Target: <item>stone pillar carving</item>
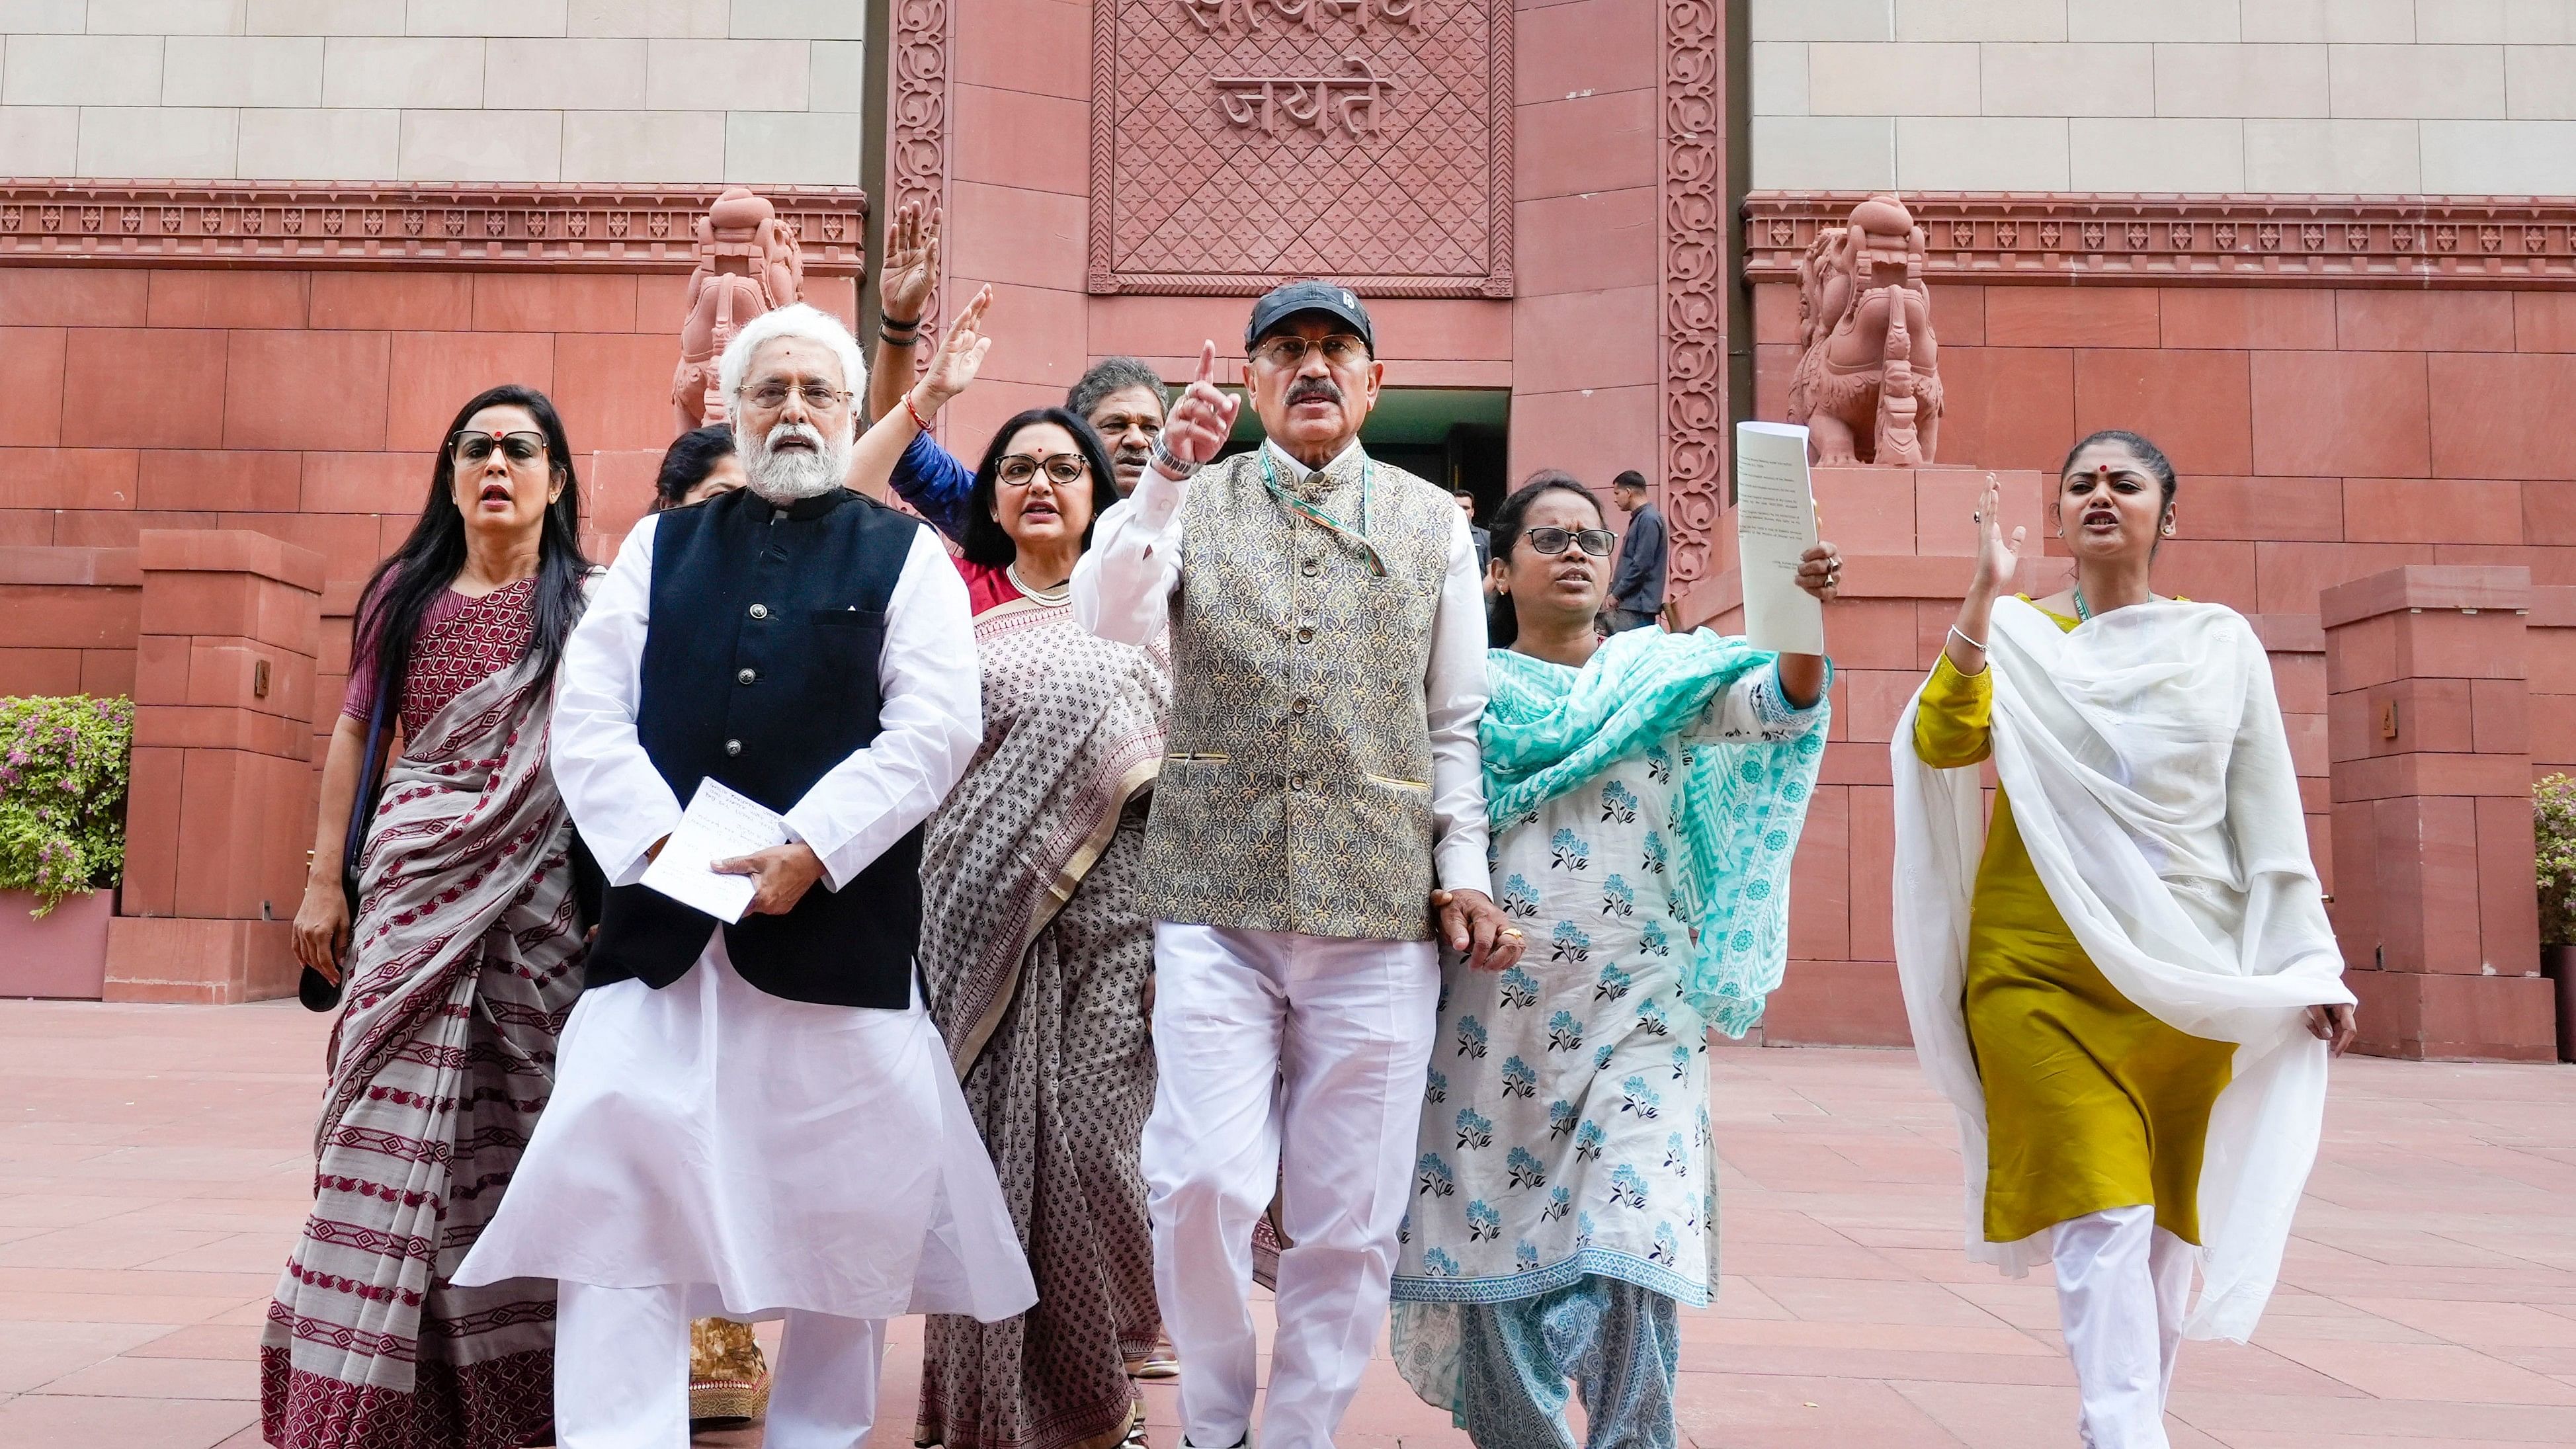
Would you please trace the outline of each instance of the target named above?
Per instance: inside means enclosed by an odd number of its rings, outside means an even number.
[[[1801,353],[1789,387],[1788,420],[1809,425],[1815,461],[1829,466],[1858,462],[1911,467],[1935,461],[1942,400],[1937,348],[1924,269],[1925,242],[1908,209],[1893,195],[1877,194],[1856,205],[1843,227],[1820,228],[1799,264]]]
[[[1661,63],[1657,101],[1660,413],[1663,464],[1657,497],[1672,528],[1667,597],[1690,602],[1700,588],[1732,567],[1732,551],[1719,549],[1720,522],[1728,502],[1727,304],[1731,267],[1726,252],[1725,7],[1702,0],[1661,0]]]
[[[119,918],[111,923],[104,995],[107,1000],[225,1004],[292,994],[297,979],[288,930],[302,893],[313,826],[314,684],[324,566],[320,555],[247,530],[144,530],[140,536],[141,605],[134,688],[136,711],[125,872]]]
[[[2524,567],[2416,565],[2379,573],[2323,591],[2320,612],[2326,635],[2336,931],[2361,1008],[2361,1050],[2398,1057],[2551,1060],[2555,1055],[2552,983],[2539,977],[2526,634],[2532,589]]]
[[[681,337],[681,355],[672,390],[680,431],[726,420],[726,406],[717,380],[718,362],[728,341],[739,328],[769,310],[802,300],[803,265],[797,234],[777,214],[772,202],[740,186],[725,190],[694,227],[697,262],[689,280]]]

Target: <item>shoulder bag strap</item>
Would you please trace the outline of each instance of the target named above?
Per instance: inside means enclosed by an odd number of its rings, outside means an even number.
[[[351,812],[344,835],[342,882],[353,925],[359,904],[360,870],[369,822],[373,814],[381,780],[382,757],[385,741],[388,691],[384,688],[381,668],[370,709],[368,735]]]

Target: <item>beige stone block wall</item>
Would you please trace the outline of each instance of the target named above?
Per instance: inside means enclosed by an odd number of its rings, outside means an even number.
[[[1755,187],[2330,193],[2576,194],[2576,0],[1751,0],[1752,150]]]
[[[864,7],[855,0],[0,0],[0,175],[271,180],[857,184],[863,146]]]

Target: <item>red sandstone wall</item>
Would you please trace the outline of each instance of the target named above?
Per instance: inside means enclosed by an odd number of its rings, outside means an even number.
[[[1540,467],[1565,467],[1604,494],[1616,473],[1633,468],[1661,482],[1659,292],[1664,266],[1658,221],[1660,6],[1629,0],[1569,0],[1554,4],[1523,4],[1516,16],[1516,300],[1512,305],[1510,466],[1513,482]],[[1624,526],[1624,516],[1607,507],[1613,528]]]
[[[345,665],[356,587],[417,518],[443,428],[467,396],[504,380],[534,385],[555,399],[577,452],[595,550],[604,560],[649,499],[651,473],[674,430],[668,397],[686,277],[672,274],[459,273],[0,267],[0,545],[132,549],[142,528],[249,528],[316,551],[326,561],[325,626],[315,707],[317,728],[328,728]],[[9,576],[0,646],[0,693],[130,690],[132,623],[110,619],[82,592]],[[808,279],[808,298],[849,317],[855,294],[849,279]]]
[[[1939,449],[1942,463],[2053,470],[2075,438],[2100,427],[2131,427],[2159,441],[2183,475],[2178,538],[2159,558],[2159,586],[2257,614],[2313,614],[2321,587],[2406,563],[2524,564],[2538,584],[2576,583],[2576,454],[2557,440],[2576,395],[2576,293],[2213,287],[1934,286],[1934,311],[1947,399]],[[1796,289],[1767,284],[1756,289],[1757,417],[1782,417],[1795,353]]]

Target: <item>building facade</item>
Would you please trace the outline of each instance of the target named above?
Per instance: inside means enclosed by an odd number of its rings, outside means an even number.
[[[1287,275],[1342,277],[1372,298],[1391,389],[1371,446],[1491,499],[1535,467],[1648,475],[1672,524],[1680,619],[1724,624],[1733,605],[1726,443],[1732,419],[1783,416],[1801,345],[1800,263],[1872,191],[1904,198],[1929,286],[1943,400],[1934,467],[1820,474],[1828,530],[1850,553],[1833,753],[1799,862],[1792,973],[1771,1025],[1775,1040],[1894,1040],[1903,1032],[1887,932],[1887,736],[1967,574],[1953,504],[1994,469],[2032,517],[2066,447],[2093,427],[2129,426],[2162,442],[2185,479],[2159,586],[2247,612],[2273,649],[2320,858],[2389,1051],[2536,1055],[2550,1049],[2529,913],[2529,812],[2515,835],[2511,792],[2576,752],[2576,458],[2556,442],[2576,354],[2576,0],[511,0],[8,0],[0,5],[0,692],[204,692],[152,662],[186,632],[146,626],[146,531],[250,532],[309,552],[317,623],[304,696],[224,698],[293,729],[257,749],[171,724],[138,750],[128,921],[225,921],[238,984],[290,909],[311,803],[263,804],[259,869],[218,874],[192,849],[312,770],[360,580],[416,513],[440,427],[463,396],[501,379],[546,387],[566,411],[602,552],[640,511],[672,420],[669,392],[694,222],[723,183],[755,185],[798,225],[807,297],[867,326],[866,250],[894,205],[937,205],[950,229],[941,302],[989,282],[999,293],[988,378],[943,423],[960,449],[1109,353],[1142,355],[1178,381],[1208,338],[1231,357],[1248,297]],[[2523,621],[2494,677],[2337,665],[2386,612],[2329,590],[2405,567],[2487,570],[2383,586]],[[2396,734],[2368,725],[2395,690],[2408,701]]]

